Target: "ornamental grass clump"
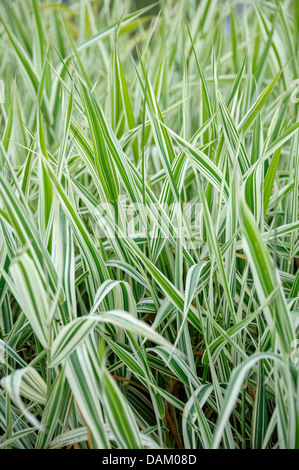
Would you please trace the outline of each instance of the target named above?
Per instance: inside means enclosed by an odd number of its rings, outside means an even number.
[[[163,0],[155,2],[74,0],[67,2],[30,0],[0,1],[0,107],[0,449],[90,448],[109,449],[252,449],[299,448],[299,346],[298,297],[299,288],[298,197],[299,169],[299,1]]]

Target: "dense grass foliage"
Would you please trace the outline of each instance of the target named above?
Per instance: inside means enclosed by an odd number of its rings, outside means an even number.
[[[81,0],[65,2],[46,0],[1,0],[0,5],[1,108],[0,191],[0,448],[299,448],[298,291],[299,284],[298,203],[299,161],[298,111],[299,93],[299,1],[165,0],[141,9],[135,1]]]

